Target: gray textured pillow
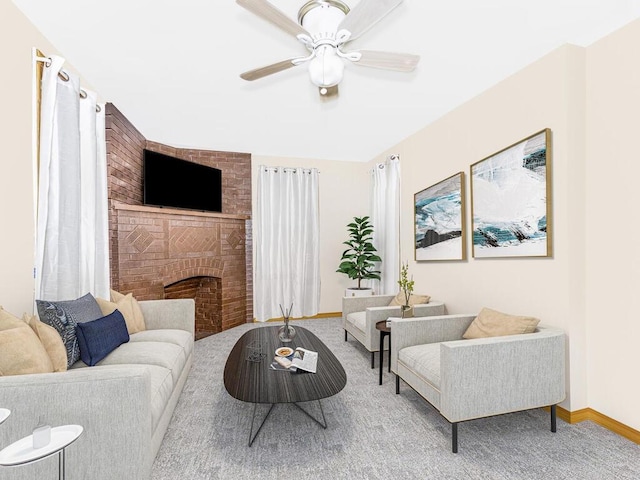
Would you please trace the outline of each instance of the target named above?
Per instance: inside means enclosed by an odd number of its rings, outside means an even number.
[[[65,346],[67,354],[67,366],[69,367],[75,363],[80,357],[79,347],[76,335],[76,327],[77,323],[92,321],[102,317],[103,314],[95,298],[89,292],[76,300],[58,301],[36,300],[39,318],[43,322],[55,328],[60,335]]]

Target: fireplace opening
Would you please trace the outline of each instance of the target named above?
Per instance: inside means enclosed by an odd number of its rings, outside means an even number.
[[[195,300],[195,339],[197,340],[222,331],[221,304],[221,279],[216,277],[202,276],[198,276],[181,280],[169,285],[164,288],[164,297],[167,299],[179,299],[190,298]]]

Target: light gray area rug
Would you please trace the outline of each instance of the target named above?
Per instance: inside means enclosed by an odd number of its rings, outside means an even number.
[[[378,386],[378,368],[370,369],[370,354],[352,337],[345,343],[340,318],[294,321],[316,334],[335,354],[347,371],[347,386],[338,395],[321,401],[328,424],[326,431],[292,405],[276,405],[252,447],[247,446],[253,405],[236,400],[227,393],[223,384],[223,370],[228,353],[241,335],[255,325],[244,325],[195,342],[194,364],[153,467],[152,480],[201,479],[267,479],[290,480],[313,479],[578,479],[583,480],[640,479],[640,446],[589,421],[570,425],[558,419],[558,432],[551,434],[549,414],[540,409],[466,422],[459,424],[459,454],[451,453],[450,425],[425,401],[409,387],[401,383],[401,395],[395,395],[395,376],[385,370],[382,385]],[[309,403],[307,408],[317,412],[317,404]]]

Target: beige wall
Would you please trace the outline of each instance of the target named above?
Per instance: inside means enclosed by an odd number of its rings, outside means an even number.
[[[255,222],[255,212],[257,189],[257,173],[259,165],[274,166],[316,168],[320,171],[319,186],[320,226],[320,266],[321,284],[320,313],[341,312],[341,301],[345,288],[353,285],[353,281],[335,271],[338,267],[341,255],[346,247],[341,243],[347,239],[347,224],[356,216],[366,215],[369,210],[369,171],[365,163],[292,158],[268,157],[253,154],[252,159],[252,171],[253,217]]]
[[[2,225],[2,234],[0,238],[0,305],[13,314],[20,315],[26,311],[31,312],[33,303],[33,253],[34,235],[32,155],[32,48],[36,47],[44,51],[53,52],[53,48],[12,3],[0,1],[0,16],[3,25],[0,29],[0,43],[6,56],[4,65],[0,92],[2,145],[3,149],[0,165],[0,217]]]
[[[638,367],[640,363],[640,319],[638,314],[640,282],[640,252],[634,242],[640,238],[640,224],[638,220],[638,191],[640,183],[640,164],[638,152],[638,139],[640,135],[640,65],[636,49],[640,42],[640,21],[637,21],[593,45],[587,51],[587,104],[586,251],[587,278],[585,291],[586,307],[588,394],[590,407],[640,431]]]
[[[449,313],[476,312],[484,305],[508,312],[537,315],[544,323],[562,327],[568,333],[568,396],[562,406],[572,411],[590,407],[635,429],[640,429],[637,407],[640,402],[640,388],[635,380],[640,357],[640,327],[633,298],[637,298],[640,253],[630,245],[640,232],[640,225],[634,221],[632,206],[637,202],[636,192],[640,169],[635,146],[640,124],[637,119],[640,108],[640,63],[629,60],[636,57],[635,47],[640,41],[640,22],[636,22],[585,49],[567,45],[555,51],[487,91],[373,159],[371,164],[396,151],[402,158],[402,258],[413,258],[413,194],[459,171],[466,172],[468,260],[463,262],[411,262],[410,269],[416,281],[416,288],[446,302]],[[470,245],[470,165],[546,127],[552,130],[553,257],[548,259],[472,259]]]

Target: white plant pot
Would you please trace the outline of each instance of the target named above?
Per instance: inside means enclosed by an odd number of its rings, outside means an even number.
[[[361,297],[374,295],[374,292],[372,288],[364,288],[360,289],[354,288],[347,288],[345,291],[345,296],[348,297]]]

